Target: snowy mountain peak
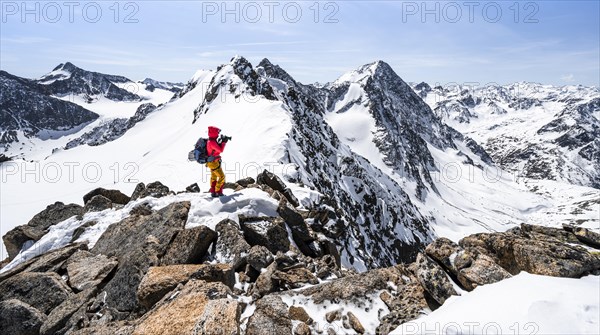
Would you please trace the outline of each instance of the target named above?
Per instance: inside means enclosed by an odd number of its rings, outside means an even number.
[[[79,69],[81,69],[70,62],[65,62],[67,63],[62,63],[55,67],[52,71],[65,70],[63,71],[73,72]]]

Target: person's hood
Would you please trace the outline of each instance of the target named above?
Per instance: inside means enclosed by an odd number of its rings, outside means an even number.
[[[208,129],[208,134],[209,138],[211,138],[215,139],[218,137],[221,130],[219,128],[211,126],[209,126]]]

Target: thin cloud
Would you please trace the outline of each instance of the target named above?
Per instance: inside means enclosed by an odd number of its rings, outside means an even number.
[[[574,82],[575,80],[574,75],[572,74],[567,74],[569,75],[565,75],[561,77],[561,81],[562,79],[565,82],[569,82],[567,83]]]

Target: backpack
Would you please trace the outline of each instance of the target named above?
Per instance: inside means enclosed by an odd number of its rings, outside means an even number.
[[[188,161],[195,161],[201,164],[203,164],[214,161],[215,157],[208,155],[207,150],[207,138],[200,138],[195,145],[194,150],[190,151],[188,155]]]

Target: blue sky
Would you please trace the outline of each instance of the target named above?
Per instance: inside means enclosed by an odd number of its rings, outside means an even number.
[[[280,65],[294,77],[304,83],[333,81],[343,73],[375,60],[386,60],[405,81],[426,81],[430,83],[508,83],[518,81],[531,81],[557,85],[576,84],[600,86],[600,1],[436,1],[321,1],[257,1],[253,2],[193,1],[124,1],[115,5],[115,1],[75,2],[73,6],[64,2],[28,2],[24,9],[21,1],[2,1],[0,15],[0,69],[25,77],[40,77],[61,62],[70,61],[85,69],[126,76],[132,79],[152,78],[173,81],[187,81],[197,69],[212,69],[239,53],[255,64],[265,57]],[[231,10],[222,20],[225,8]]]

